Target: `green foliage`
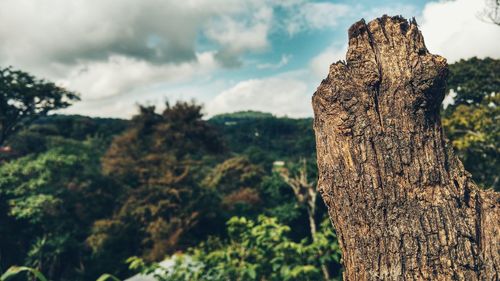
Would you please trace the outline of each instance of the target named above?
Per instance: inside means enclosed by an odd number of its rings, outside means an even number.
[[[6,281],[12,278],[19,276],[24,273],[27,273],[32,275],[39,281],[48,281],[48,279],[39,271],[33,268],[24,266],[12,266],[4,273],[0,277],[0,281]],[[109,280],[116,281],[121,281],[118,278],[110,274],[103,274],[95,281],[105,281]]]
[[[247,156],[251,162],[260,165],[267,170],[271,170],[273,161],[280,160],[297,159],[301,157],[309,158],[314,156],[315,150],[315,144],[311,118],[302,119],[280,118],[269,116],[259,116],[258,118],[244,117],[237,113],[214,117],[208,121],[217,127],[225,138],[226,143],[230,151]]]
[[[129,259],[130,267],[145,274],[153,274],[157,280],[186,281],[191,280],[293,280],[322,280],[319,264],[327,264],[333,261],[339,261],[340,253],[335,234],[330,230],[331,226],[323,227],[317,242],[309,243],[306,238],[299,242],[292,241],[287,235],[291,229],[287,226],[281,224],[274,218],[260,216],[256,222],[242,217],[233,217],[227,222],[228,238],[226,242],[216,238],[210,239],[196,248],[192,248],[187,255],[176,254],[172,257],[173,267],[163,267],[158,264],[149,265],[137,258]]]
[[[215,167],[204,179],[203,184],[215,192],[219,196],[222,203],[222,207],[226,213],[225,218],[236,215],[250,215],[259,211],[262,200],[259,193],[258,188],[265,174],[264,170],[259,166],[252,163],[245,157],[237,156],[228,159]]]
[[[6,281],[12,278],[13,277],[18,276],[22,273],[28,273],[33,275],[36,279],[36,280],[43,281],[47,281],[46,277],[39,271],[33,268],[22,266],[12,266],[0,277],[0,281]]]
[[[6,257],[10,264],[21,262],[42,271],[48,271],[50,278],[61,278],[66,275],[74,274],[73,269],[83,258],[80,244],[88,234],[91,223],[95,220],[110,213],[109,206],[113,205],[119,189],[114,183],[99,173],[99,155],[95,153],[92,141],[82,143],[71,141],[67,141],[43,153],[30,155],[11,161],[0,166],[0,205],[4,206],[3,222],[0,226],[0,236],[13,239],[0,242],[0,251],[11,253]],[[18,248],[12,253],[12,245]],[[17,233],[12,233],[12,228],[17,229]]]
[[[246,157],[237,156],[226,160],[222,163],[216,166],[210,174],[205,179],[205,183],[208,187],[213,188],[224,194],[228,194],[238,189],[246,187],[255,187],[260,181],[264,174],[263,168],[251,163]]]
[[[49,116],[43,116],[38,119],[28,128],[30,132],[37,133],[44,136],[57,136],[69,139],[83,141],[87,140],[89,138],[97,138],[105,140],[105,145],[107,146],[114,136],[123,132],[127,127],[130,121],[121,119],[105,118],[91,117],[75,115],[64,115],[52,114]]]
[[[0,153],[0,269],[20,263],[31,267],[15,267],[8,270],[1,278],[15,280],[28,276],[32,279],[42,272],[51,280],[116,280],[130,276],[125,260],[132,255],[128,262],[132,270],[150,274],[158,280],[322,280],[321,265],[326,265],[331,273],[338,276],[340,271],[340,253],[334,232],[328,220],[324,220],[313,242],[309,229],[307,211],[303,204],[298,204],[291,189],[279,175],[275,161],[283,161],[290,174],[295,174],[297,169],[293,164],[300,158],[307,158],[309,179],[316,178],[312,119],[277,118],[268,113],[244,112],[219,115],[207,120],[202,119],[201,106],[191,103],[178,103],[159,113],[152,107],[140,107],[140,112],[131,120],[106,119],[77,116],[54,115],[44,116],[49,110],[65,106],[77,98],[54,85],[17,72],[2,71],[0,98],[9,96],[9,115],[0,115],[0,125],[16,114],[23,102],[29,106],[33,101],[59,93],[61,97],[68,95],[67,103],[50,103],[31,112],[9,131],[10,153]],[[498,124],[499,60],[474,58],[451,64],[448,89],[456,93],[454,100],[442,113],[445,132],[466,168],[481,186],[499,189],[499,128]],[[326,210],[321,200],[317,200],[316,221],[326,217]],[[26,100],[16,100],[21,90],[26,90]],[[155,264],[166,256],[172,256],[166,263]]]
[[[9,145],[12,150],[9,154],[0,154],[0,162],[46,151],[51,148],[63,145],[66,140],[79,141],[86,141],[90,140],[95,143],[94,147],[99,153],[103,153],[108,147],[113,137],[124,130],[128,124],[127,120],[100,118],[94,118],[71,115],[51,115],[47,116],[43,116],[36,120],[29,126],[22,129],[17,133],[10,137],[9,141]]]
[[[488,58],[480,59],[474,57],[467,60],[461,60],[449,66],[449,77],[447,83],[448,90],[455,91],[456,95],[450,109],[460,105],[474,105],[481,104],[485,98],[489,96],[493,93],[498,94],[500,87],[500,60]]]
[[[106,281],[110,280],[115,281],[119,281],[121,280],[116,277],[110,274],[104,274],[100,276],[96,281]]]
[[[270,113],[268,113],[257,111],[247,110],[249,111],[241,111],[232,113],[222,114],[216,115],[211,118],[212,121],[217,122],[222,122],[224,123],[233,121],[237,121],[240,119],[250,119],[267,118],[271,118],[274,116]]]
[[[474,58],[467,60],[462,60],[450,66],[450,76],[448,87],[456,93],[453,103],[446,108],[443,118],[443,126],[454,148],[465,167],[473,176],[477,183],[486,188],[493,188],[500,191],[500,151],[498,147],[500,140],[499,112],[498,105],[500,98],[500,61],[488,58],[482,60]]]
[[[213,190],[202,188],[200,184],[211,156],[215,157],[224,150],[218,133],[202,117],[200,105],[180,102],[171,107],[168,103],[165,110],[160,114],[155,112],[155,107],[141,107],[138,115],[134,116],[129,128],[114,139],[102,160],[103,172],[116,179],[127,188],[119,207],[111,217],[96,221],[87,242],[92,249],[95,255],[111,258],[112,253],[119,260],[135,254],[150,260],[157,260],[174,251],[196,242],[205,237],[203,233],[213,231],[202,227],[202,223],[209,223],[217,209],[210,206],[218,206],[217,198]],[[129,246],[117,254],[115,248],[124,244]]]
[[[53,110],[67,107],[74,101],[79,100],[78,95],[74,93],[57,86],[53,83],[38,79],[28,73],[7,67],[9,68],[0,69],[0,146],[3,145],[7,138],[38,117],[42,116]]]
[[[308,227],[305,227],[308,225],[306,211],[303,205],[298,204],[292,190],[283,180],[278,173],[272,173],[264,178],[260,187],[260,191],[264,207],[261,212],[266,215],[272,217],[276,217],[280,222],[290,226],[291,228],[291,236],[298,239],[309,236],[310,232]],[[324,204],[321,201],[318,205]]]

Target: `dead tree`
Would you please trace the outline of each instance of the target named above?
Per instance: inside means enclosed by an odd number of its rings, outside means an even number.
[[[491,23],[495,24],[500,26],[500,0],[486,0],[485,3],[485,7],[481,13],[479,14],[479,18]]]
[[[500,280],[500,196],[496,192],[479,190],[444,138],[440,122],[439,109],[445,93],[447,66],[445,58],[429,53],[415,21],[408,21],[400,17],[383,16],[366,24],[363,19],[349,28],[349,45],[346,61],[332,64],[327,78],[323,80],[313,97],[314,123],[316,138],[319,175],[318,190],[329,209],[329,214],[337,231],[343,254],[344,280]]]
[[[307,211],[311,236],[315,243],[317,240],[317,226],[315,221],[316,211],[316,200],[318,195],[313,182],[308,180],[307,171],[307,164],[306,159],[300,159],[301,165],[298,170],[298,173],[291,175],[289,169],[283,167],[279,169],[279,173],[284,182],[291,187],[299,205],[304,205]],[[330,280],[330,276],[328,268],[324,263],[321,268],[323,276],[326,281]]]

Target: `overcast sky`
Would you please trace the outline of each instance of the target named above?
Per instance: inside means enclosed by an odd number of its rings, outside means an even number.
[[[310,100],[312,93],[326,75],[330,63],[345,58],[348,26],[363,17],[368,21],[383,14],[415,17],[422,30],[428,49],[447,58],[450,63],[471,56],[500,58],[500,27],[482,21],[477,17],[483,8],[484,0],[426,1],[379,0],[375,1],[228,0],[0,0],[0,67],[12,66],[58,83],[81,94],[82,100],[63,112],[95,116],[128,118],[134,114],[138,103],[161,106],[167,100],[195,100],[204,104],[207,115],[244,110],[257,110],[269,112],[279,116],[303,117],[312,115]]]

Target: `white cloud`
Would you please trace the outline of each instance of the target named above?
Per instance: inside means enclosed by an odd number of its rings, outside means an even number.
[[[203,102],[212,94],[221,93],[208,105],[209,113],[249,109],[270,111],[276,114],[298,116],[310,115],[311,86],[327,75],[329,64],[345,57],[345,40],[338,40],[303,66],[309,71],[295,77],[283,75],[240,82],[228,89],[228,82],[220,66],[239,66],[241,61],[251,61],[246,54],[272,50],[273,36],[278,38],[312,30],[330,30],[364,16],[368,20],[386,13],[390,15],[401,14],[408,17],[418,14],[414,6],[404,4],[373,8],[326,2],[310,2],[303,0],[182,0],[112,0],[100,1],[78,0],[1,0],[0,5],[0,65],[12,65],[40,77],[56,81],[82,94],[83,101],[70,108],[70,112],[102,116],[116,116],[125,117],[135,111],[135,103],[149,101],[160,104],[164,96],[193,98],[196,91]],[[481,22],[475,16],[481,8],[477,0],[458,0],[428,3],[420,19],[428,47],[433,52],[444,55],[451,61],[472,56],[499,56],[498,45],[500,38],[497,26]],[[291,55],[283,54],[279,61],[251,62],[258,69],[276,70],[290,63]],[[183,87],[192,87],[192,91],[184,92],[172,93]],[[223,86],[211,86],[212,81],[222,81]],[[293,63],[301,62],[301,55],[295,55]],[[211,80],[201,86],[200,80]]]
[[[305,3],[301,1],[241,0],[113,0],[99,1],[77,0],[1,0],[0,5],[0,17],[2,21],[0,28],[0,63],[13,64],[19,67],[47,71],[47,67],[54,63],[71,64],[91,60],[105,61],[111,56],[119,55],[159,63],[176,63],[195,60],[200,36],[204,35],[210,49],[220,52],[218,56],[222,62],[230,58],[234,60],[246,52],[265,50],[270,45],[268,37],[273,25],[280,27],[283,19],[273,15],[274,8],[281,7],[287,10],[296,10],[303,11],[303,20],[312,21],[312,28],[318,28],[331,23],[334,17],[330,15],[323,23],[316,13],[326,17],[328,11],[335,12],[328,3]]]
[[[309,92],[309,86],[303,81],[289,77],[270,77],[272,78],[246,80],[238,83],[234,86],[222,92],[206,105],[206,109],[209,115],[246,110],[254,110],[272,113],[279,116],[287,115],[293,117],[299,117],[310,116],[312,111],[310,101],[312,92]]]
[[[228,88],[230,84],[223,80],[219,80],[212,78],[205,79],[193,79],[197,81],[189,81],[189,83],[179,83],[169,84],[167,88],[162,84],[150,84],[146,87],[134,87],[124,95],[117,96],[112,96],[96,99],[88,99],[83,102],[79,102],[68,108],[60,111],[60,113],[71,114],[81,114],[91,116],[129,118],[138,112],[138,105],[155,105],[160,112],[164,108],[166,100],[172,103],[180,100],[185,101],[190,100],[194,100],[199,103],[206,104],[212,97]]]
[[[106,99],[112,96],[144,93],[144,89],[160,84],[184,83],[205,78],[221,66],[216,60],[226,64],[229,55],[233,60],[246,53],[261,50],[269,46],[268,35],[272,21],[272,3],[267,0],[254,0],[242,2],[238,0],[113,0],[99,1],[77,0],[47,0],[42,2],[33,0],[1,0],[0,5],[0,42],[0,64],[13,66],[43,78],[56,81],[72,90],[81,92],[83,99],[79,108],[87,108],[91,100]],[[201,35],[206,35],[204,46],[200,46]]]
[[[105,61],[86,62],[68,68],[67,76],[63,79],[57,81],[67,88],[85,93],[83,101],[106,98],[130,92],[141,88],[145,86],[152,87],[159,83],[177,83],[189,81],[193,76],[205,74],[209,73],[217,67],[217,63],[214,58],[214,54],[210,52],[196,53],[196,60],[191,62],[186,62],[178,64],[156,64],[143,60],[118,55],[112,56]]]
[[[422,13],[421,24],[421,29],[427,46],[431,53],[439,54],[447,58],[449,62],[454,62],[460,59],[466,59],[475,56],[482,58],[487,56],[495,58],[500,58],[500,27],[489,23],[484,22],[478,18],[478,14],[484,9],[484,1],[480,0],[458,0],[454,1],[431,2],[426,5]]]
[[[311,69],[313,74],[319,79],[324,79],[328,74],[330,65],[335,62],[346,59],[347,48],[347,44],[340,47],[337,45],[333,44],[316,56],[310,61],[309,66]]]
[[[32,64],[52,62],[74,63],[78,60],[97,60],[106,59],[112,55],[123,55],[153,61],[182,61],[195,59],[194,48],[199,26],[215,12],[207,7],[200,9],[190,9],[190,2],[172,1],[148,0],[139,1],[127,0],[92,1],[80,0],[49,0],[45,1],[15,0],[5,0],[0,3],[0,16],[2,23],[0,30],[0,38],[4,43],[0,48],[0,58],[4,61],[26,64]],[[209,6],[204,3],[199,2],[201,6]]]
[[[92,101],[81,102],[77,103],[70,107],[65,109],[59,110],[58,113],[63,114],[77,114],[89,116],[107,117],[114,118],[129,118],[138,112],[137,102],[132,101],[128,100],[90,100]],[[145,103],[145,101],[141,101],[141,105]]]
[[[256,8],[252,16],[248,17],[237,17],[225,15],[225,16],[214,18],[208,25],[205,32],[206,36],[223,47],[217,55],[217,56],[224,65],[229,66],[240,66],[238,58],[240,54],[246,51],[259,51],[264,49],[270,45],[267,36],[271,27],[273,16],[273,11],[271,7],[265,6],[261,6],[260,8]]]
[[[292,56],[288,54],[283,54],[281,57],[280,61],[276,63],[266,63],[258,64],[257,67],[259,69],[278,69],[288,64]]]
[[[131,103],[130,95],[135,95],[134,102],[139,101],[147,89],[160,85],[173,89],[177,84],[188,83],[210,76],[222,66],[237,66],[241,56],[251,52],[260,52],[271,47],[269,36],[274,32],[282,32],[287,18],[274,16],[275,7],[289,11],[292,18],[299,10],[300,29],[329,27],[336,24],[336,14],[343,14],[348,6],[325,3],[310,3],[300,0],[283,1],[265,0],[242,1],[238,0],[113,0],[99,1],[77,0],[1,0],[0,5],[0,17],[2,21],[0,28],[0,65],[10,65],[32,73],[36,76],[56,81],[70,89],[81,93],[84,100],[73,108],[84,114],[110,115],[104,111],[126,113],[124,97]],[[257,68],[278,69],[288,63],[290,56],[284,54],[278,64],[260,63]],[[95,110],[99,100],[107,109]],[[112,97],[121,100],[111,107]]]
[[[341,17],[345,16],[351,11],[351,7],[345,4],[338,4],[326,2],[316,2],[312,3],[302,3],[288,7],[288,16],[285,20],[285,25],[287,30],[290,35],[295,35],[296,33],[311,29],[318,29],[331,28],[337,26],[338,21]]]
[[[420,14],[420,12],[415,5],[407,4],[396,3],[389,6],[384,6],[374,7],[370,9],[361,6],[360,4],[357,8],[352,10],[361,11],[360,15],[365,18],[367,22],[372,20],[383,15],[394,16],[400,15],[408,19],[414,17],[418,17]]]

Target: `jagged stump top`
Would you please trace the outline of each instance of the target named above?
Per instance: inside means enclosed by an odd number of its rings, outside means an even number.
[[[423,38],[415,20],[409,22],[401,17],[391,17],[385,16],[374,20],[367,24],[362,20],[352,25],[349,30],[349,47],[345,62],[340,61],[331,65],[328,77],[322,82],[314,96],[315,114],[334,113],[344,116],[349,112],[349,104],[341,105],[332,107],[333,101],[338,98],[372,102],[380,118],[379,122],[384,128],[384,121],[397,122],[391,119],[391,115],[408,115],[401,112],[392,112],[395,104],[402,105],[402,110],[425,111],[432,111],[438,114],[439,107],[444,97],[444,84],[447,73],[447,67],[446,60],[440,56],[430,54],[425,46]],[[397,96],[397,92],[411,90],[411,95]]]

